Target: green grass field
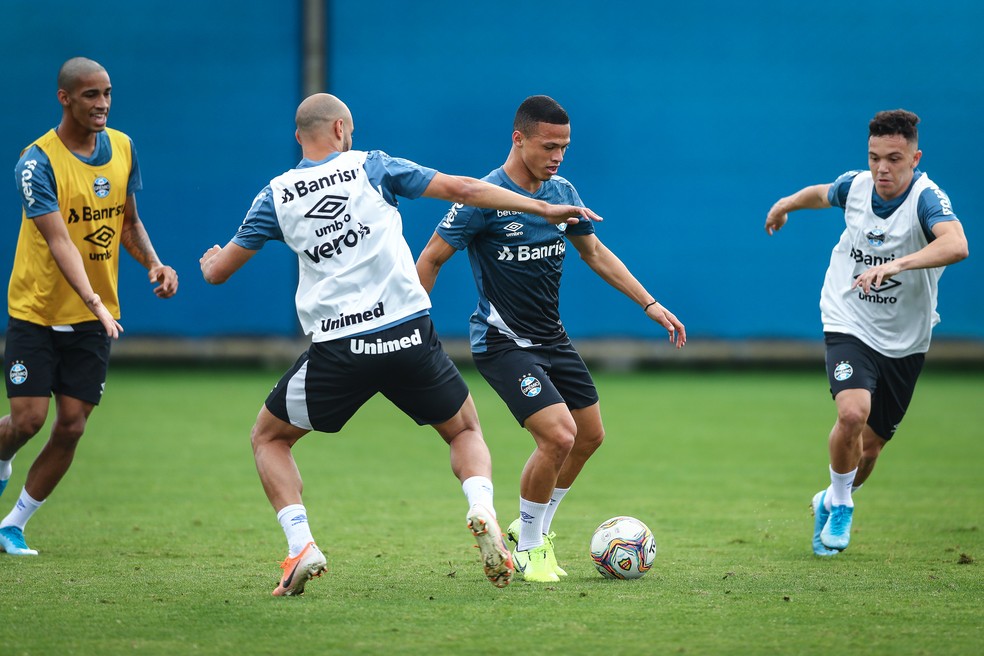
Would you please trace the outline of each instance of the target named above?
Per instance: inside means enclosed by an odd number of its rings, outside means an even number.
[[[382,654],[979,654],[984,640],[984,473],[984,374],[925,372],[906,421],[868,484],[858,495],[851,549],[831,560],[811,556],[809,499],[826,481],[826,438],[834,413],[822,372],[652,372],[596,375],[609,438],[565,500],[554,523],[558,556],[570,577],[547,587],[518,581],[500,591],[486,581],[464,521],[467,504],[447,465],[447,448],[431,429],[418,427],[380,399],[373,400],[339,435],[310,434],[296,447],[312,528],[329,561],[329,575],[312,582],[303,598],[272,598],[286,544],[254,470],[247,436],[256,412],[280,371],[117,368],[111,371],[103,405],[94,414],[72,470],[26,530],[39,558],[0,557],[0,651],[4,654]],[[596,573],[587,552],[594,526],[618,513],[639,517],[654,530],[660,550],[653,570],[639,581],[607,581]],[[517,513],[518,475],[533,445],[481,378],[467,371],[494,459],[497,507],[504,526]],[[0,513],[8,512],[44,434],[20,453]]]

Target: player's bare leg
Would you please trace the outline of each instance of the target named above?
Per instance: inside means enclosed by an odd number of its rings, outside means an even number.
[[[63,395],[56,395],[56,415],[48,441],[39,453],[27,474],[25,489],[35,499],[43,501],[52,493],[73,462],[78,443],[84,432],[87,420],[94,408],[93,404]]]
[[[463,490],[469,500],[469,509],[466,521],[480,551],[485,575],[496,587],[504,587],[509,584],[514,571],[512,557],[505,544],[493,507],[491,476],[491,456],[483,437],[477,412],[470,393],[454,417],[434,426],[437,431],[449,446],[452,471],[463,485]]]
[[[281,420],[275,416],[264,406],[260,411],[251,433],[251,443],[258,473],[265,492],[274,510],[279,510],[288,505],[301,503],[303,487],[302,479],[291,451],[292,446],[309,431],[298,428]]]
[[[866,424],[862,431],[862,454],[858,466],[858,471],[855,477],[854,487],[857,488],[865,482],[873,471],[880,453],[888,441],[877,434]]]
[[[483,437],[477,412],[470,393],[458,413],[451,419],[433,426],[449,446],[451,470],[461,482],[473,476],[483,476],[491,479],[492,469],[490,453]]]
[[[598,402],[586,408],[572,410],[571,414],[576,424],[576,435],[574,444],[558,475],[556,487],[565,489],[570,488],[588,460],[602,444],[605,434]]]
[[[829,438],[831,488],[829,489],[831,513],[821,531],[820,540],[827,549],[844,550],[849,542],[854,506],[851,494],[863,450],[862,436],[871,407],[871,393],[863,389],[847,389],[838,393],[835,399],[838,416]]]
[[[256,467],[265,492],[277,515],[288,541],[288,557],[279,565],[283,571],[279,584],[271,593],[275,596],[295,596],[303,593],[306,583],[312,578],[321,576],[327,569],[326,559],[313,540],[302,500],[303,483],[291,450],[292,446],[308,432],[285,422],[276,417],[263,406],[260,411],[251,433],[251,441]]]

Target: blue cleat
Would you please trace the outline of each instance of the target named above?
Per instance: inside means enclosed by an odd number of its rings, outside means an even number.
[[[842,506],[832,506],[830,517],[821,532],[821,542],[825,547],[841,551],[847,548],[850,538],[850,532],[854,507],[852,506],[840,505]]]
[[[830,511],[826,510],[824,503],[826,492],[826,488],[813,496],[811,507],[814,518],[814,531],[812,543],[814,555],[826,557],[836,555],[840,551],[829,549],[821,541],[821,533],[830,515]]]
[[[37,551],[29,548],[26,544],[22,530],[18,527],[14,526],[0,527],[0,549],[10,555],[19,556],[25,556],[38,555]]]

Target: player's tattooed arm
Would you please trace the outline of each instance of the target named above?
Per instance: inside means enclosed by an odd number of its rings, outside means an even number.
[[[169,298],[176,293],[178,286],[178,277],[176,272],[173,268],[162,263],[155,250],[148,234],[137,212],[135,196],[130,194],[127,198],[121,235],[121,243],[127,251],[135,260],[148,269],[148,277],[150,282],[156,285],[154,292],[159,298]]]

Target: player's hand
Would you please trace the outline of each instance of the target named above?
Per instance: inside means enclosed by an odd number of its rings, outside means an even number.
[[[204,253],[200,259],[200,266],[204,273],[206,262],[209,260],[221,251],[222,247],[217,244],[215,244],[204,252]]]
[[[783,227],[786,223],[788,219],[788,214],[785,208],[782,204],[782,201],[777,201],[772,207],[767,215],[765,225],[765,229],[768,234],[772,235]]]
[[[685,327],[674,314],[657,302],[646,309],[645,311],[648,317],[660,324],[667,329],[669,335],[669,339],[675,346],[678,350],[686,344],[686,332]]]
[[[111,339],[118,339],[119,335],[124,331],[120,323],[114,319],[108,310],[103,304],[98,294],[93,293],[91,297],[85,301],[86,305],[102,324],[104,330]]]
[[[170,298],[177,292],[178,286],[178,276],[176,272],[172,267],[162,264],[152,267],[149,271],[148,277],[151,284],[158,283],[153,292],[160,298]]]
[[[543,215],[549,223],[557,225],[562,223],[566,223],[572,225],[579,223],[583,219],[597,222],[604,220],[598,214],[586,207],[582,207],[570,205],[549,205],[546,211]]]
[[[865,294],[869,294],[872,288],[877,289],[885,282],[902,271],[902,267],[895,261],[891,261],[868,269],[857,277],[851,287],[852,290],[860,287]]]

